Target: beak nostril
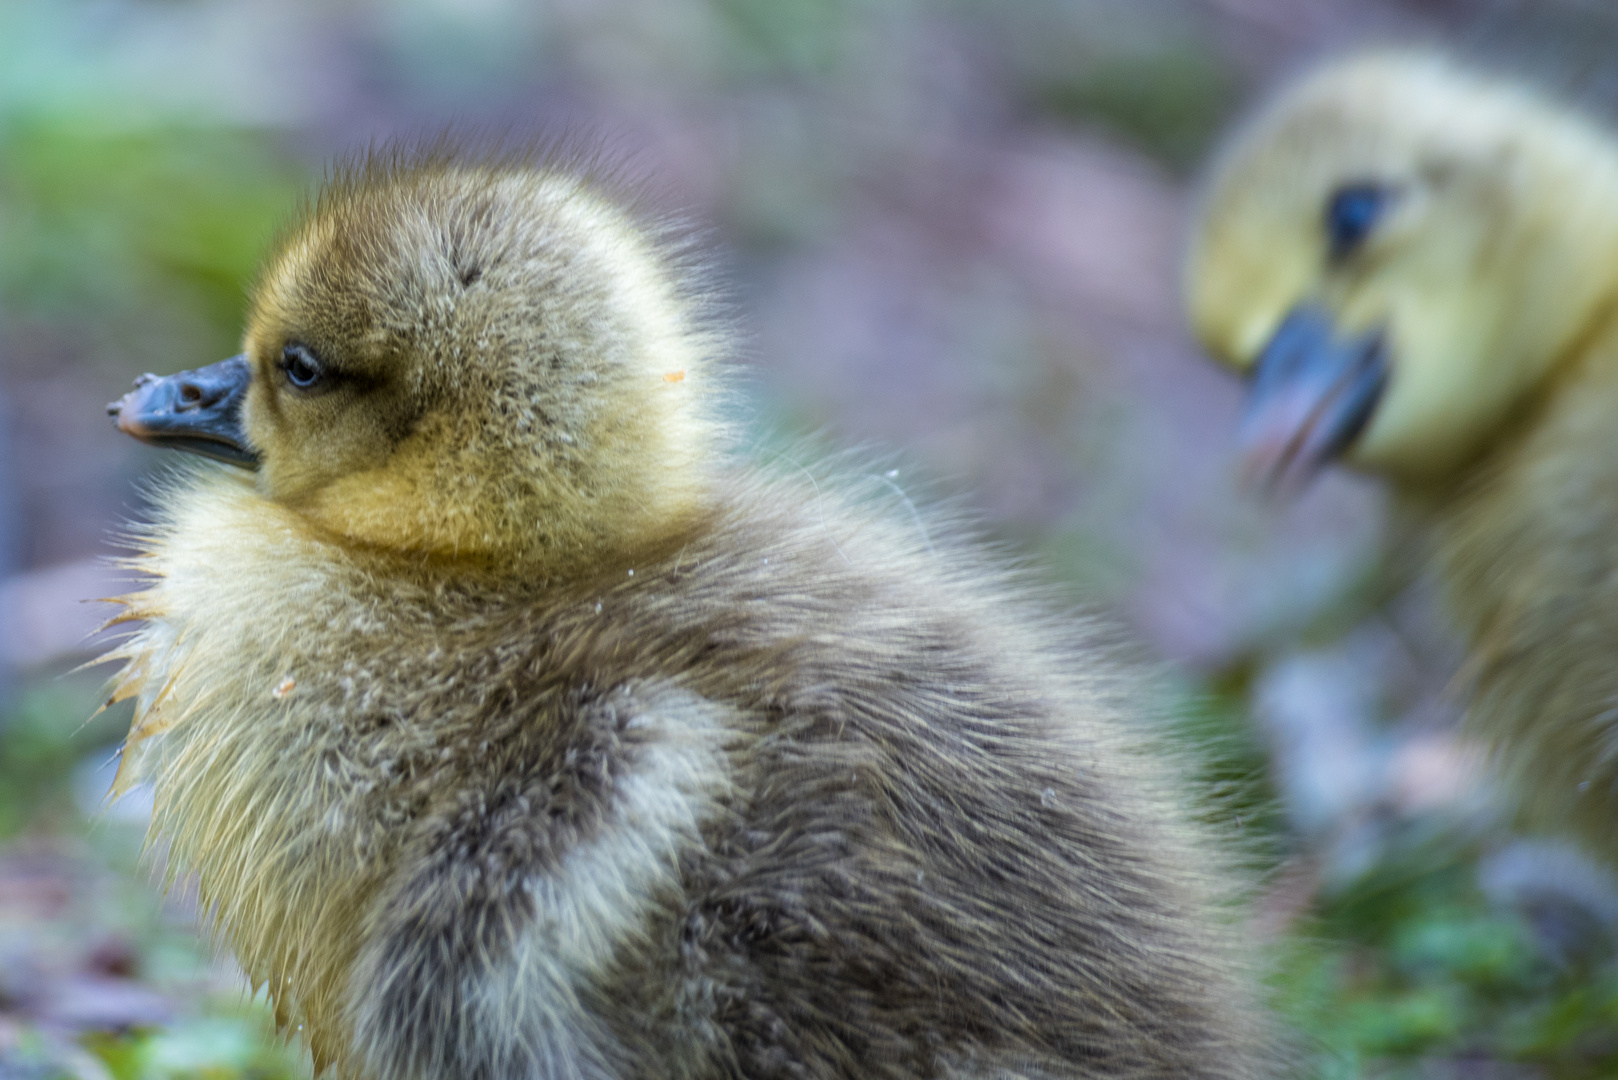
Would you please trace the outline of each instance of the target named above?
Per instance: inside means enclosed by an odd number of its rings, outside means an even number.
[[[146,443],[186,450],[253,469],[258,465],[257,454],[248,447],[241,426],[241,406],[252,372],[244,356],[237,356],[194,371],[184,371],[162,378],[146,374],[136,381],[136,388],[107,407],[118,429]]]

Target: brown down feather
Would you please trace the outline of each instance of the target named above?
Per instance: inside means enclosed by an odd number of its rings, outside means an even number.
[[[433,154],[355,166],[321,196],[271,257],[244,338],[254,373],[245,420],[264,467],[188,466],[160,488],[134,564],[151,578],[124,613],[143,624],[125,645],[115,696],[138,698],[122,782],[149,781],[173,873],[195,874],[218,935],[332,1075],[357,1078],[654,1077],[1258,1078],[1272,1069],[1224,841],[1195,821],[1196,797],[1145,723],[1132,681],[1084,624],[1056,615],[958,528],[856,491],[750,465],[733,449],[720,364],[724,343],[689,267],[597,185],[560,163]],[[311,346],[340,378],[324,395],[300,395],[276,365],[288,340]]]

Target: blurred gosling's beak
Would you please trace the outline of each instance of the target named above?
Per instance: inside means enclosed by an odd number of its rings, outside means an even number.
[[[1300,304],[1288,314],[1264,348],[1253,368],[1246,412],[1239,436],[1245,472],[1263,488],[1273,492],[1297,492],[1322,468],[1349,447],[1370,421],[1388,380],[1387,349],[1381,330],[1339,340],[1328,312],[1314,304]]]
[[[241,466],[257,468],[258,455],[249,448],[241,423],[241,409],[252,373],[245,355],[239,355],[211,365],[161,378],[147,373],[137,378],[134,390],[107,408],[119,430],[150,444],[189,451]]]

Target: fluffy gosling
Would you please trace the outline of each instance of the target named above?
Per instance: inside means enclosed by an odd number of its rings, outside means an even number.
[[[303,1033],[320,1068],[351,1078],[644,1077],[1254,1077],[1267,1073],[1267,1045],[1211,837],[1189,818],[1181,781],[1139,730],[1122,675],[1076,627],[1047,615],[969,543],[861,501],[760,472],[732,452],[715,357],[724,351],[699,278],[599,180],[564,163],[399,152],[343,170],[278,244],[255,291],[241,357],[140,385],[113,409],[123,431],[211,456],[164,486],[137,563],[151,578],[122,616],[143,624],[125,646],[113,697],[137,699],[120,782],[149,779],[172,866],[197,874],[204,909],[285,1026]]]
[[[1453,614],[1466,639],[1470,729],[1490,743],[1533,823],[1575,829],[1597,852],[1618,861],[1618,443],[1618,153],[1608,133],[1525,87],[1467,71],[1436,55],[1376,52],[1329,65],[1284,94],[1238,134],[1217,164],[1193,235],[1187,278],[1192,325],[1212,353],[1250,376],[1250,400],[1242,434],[1251,468],[1274,483],[1295,486],[1333,458],[1390,477],[1403,506],[1425,523]]]

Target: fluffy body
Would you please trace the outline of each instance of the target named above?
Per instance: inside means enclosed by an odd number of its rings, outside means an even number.
[[[1389,343],[1391,373],[1384,399],[1347,460],[1393,478],[1401,512],[1422,529],[1467,648],[1468,728],[1490,744],[1534,825],[1575,829],[1596,852],[1618,861],[1618,445],[1612,435],[1618,396],[1618,149],[1606,132],[1526,88],[1466,71],[1436,56],[1374,53],[1331,65],[1280,97],[1234,140],[1216,171],[1195,234],[1188,280],[1194,324],[1213,353],[1245,369],[1293,303],[1312,302],[1331,312],[1346,332],[1380,329]],[[1352,258],[1330,258],[1321,211],[1334,188],[1367,181],[1395,193],[1387,219]]]
[[[1126,679],[1073,625],[1048,615],[969,542],[920,535],[908,516],[765,476],[729,457],[697,330],[649,334],[638,325],[651,309],[680,297],[678,266],[591,193],[581,252],[558,264],[592,280],[572,285],[549,270],[553,236],[580,217],[534,193],[584,190],[541,170],[495,182],[470,167],[429,162],[354,177],[335,198],[360,225],[331,226],[318,207],[271,265],[246,340],[255,367],[247,429],[266,466],[257,474],[207,464],[180,475],[142,543],[150,583],[125,616],[141,621],[113,696],[138,699],[124,768],[155,786],[154,831],[177,871],[194,872],[220,935],[320,1065],[343,1077],[1256,1077],[1267,1073],[1267,1041],[1232,909],[1219,843],[1194,822],[1181,779],[1139,726]],[[502,346],[479,354],[461,329],[418,343],[408,301],[353,290],[401,239],[332,256],[332,238],[398,220],[422,250],[402,266],[454,247],[457,199],[494,189],[493,218],[520,217],[531,238],[506,257],[542,271],[500,282],[502,233],[472,250],[480,281],[513,293],[486,334]],[[281,341],[320,341],[321,357],[369,380],[347,399],[302,398],[275,381]],[[555,324],[583,335],[572,360],[548,362]],[[405,313],[365,360],[378,303]],[[455,257],[425,292],[467,289]],[[471,470],[451,484],[431,464],[446,454]],[[656,297],[623,305],[574,303],[578,295]],[[684,312],[651,311],[653,326],[683,327]],[[316,269],[334,258],[360,259],[343,274]],[[319,300],[329,286],[362,315]]]

